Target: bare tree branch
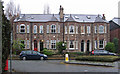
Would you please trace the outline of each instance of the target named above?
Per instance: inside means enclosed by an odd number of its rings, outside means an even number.
[[[43,14],[50,14],[50,8],[48,4],[45,4],[44,6],[44,10]]]

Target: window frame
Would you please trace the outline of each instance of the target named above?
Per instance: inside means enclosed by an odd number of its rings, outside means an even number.
[[[51,49],[56,49],[56,40],[51,40]]]
[[[26,24],[22,24],[21,23],[20,28],[20,33],[25,33],[25,25]],[[21,32],[21,29],[24,30],[24,32]],[[23,25],[24,27],[24,28],[21,28]]]
[[[27,25],[27,33],[29,33],[29,29],[30,31],[29,26],[29,25]]]
[[[103,40],[99,40],[99,49],[103,49],[104,47],[104,45],[104,40]],[[101,41],[103,41],[102,43],[103,43],[102,45],[101,43]],[[100,47],[101,46],[103,47]]]
[[[49,33],[49,25],[47,25],[47,33]]]
[[[87,26],[87,34],[90,34],[91,32],[90,26]]]
[[[44,33],[43,30],[43,25],[40,25],[39,28],[39,33],[42,33],[40,34]]]
[[[104,33],[104,27],[105,26],[101,25],[99,27],[99,32],[100,34]]]
[[[56,33],[56,26],[57,25],[53,24],[51,26],[51,33]]]
[[[75,32],[75,27],[72,25],[70,25],[69,28],[69,34],[74,34]],[[71,27],[73,30],[73,32],[71,32]]]
[[[74,41],[72,40],[70,40],[69,43],[69,49],[74,49],[75,47]],[[72,46],[71,44],[72,41]],[[70,47],[73,46],[72,48]]]
[[[81,34],[85,34],[85,26],[81,26]],[[82,31],[83,29],[83,33]]]
[[[33,33],[37,33],[37,25],[34,25],[33,29]]]

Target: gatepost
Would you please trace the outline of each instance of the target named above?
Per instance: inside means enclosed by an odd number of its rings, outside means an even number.
[[[0,74],[2,73],[2,1],[0,0]]]

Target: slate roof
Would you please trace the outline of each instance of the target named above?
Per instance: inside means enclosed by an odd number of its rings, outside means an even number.
[[[75,22],[75,21],[70,13],[70,17],[67,17],[69,18],[65,21],[68,22]]]
[[[120,26],[120,18],[116,18],[116,17],[111,20],[119,26]]]
[[[53,15],[50,20],[50,21],[57,22],[58,20],[54,15],[53,13]]]
[[[54,14],[54,17],[53,14],[21,14],[19,18],[15,19],[14,23],[15,22],[22,21],[37,22],[42,22],[55,21],[60,21],[60,17],[59,14]],[[102,16],[100,14],[98,18],[98,15],[94,15],[84,14],[65,14],[64,17],[64,21],[69,21],[82,22],[91,22],[89,23],[98,22],[104,22],[109,23],[105,20],[102,20]]]
[[[101,19],[103,18],[99,16],[101,15],[98,15],[95,20],[95,22],[105,22],[105,20]]]

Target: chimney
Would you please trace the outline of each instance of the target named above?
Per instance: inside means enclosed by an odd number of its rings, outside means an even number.
[[[105,15],[104,13],[102,19],[105,20]]]
[[[60,17],[60,21],[63,21],[64,16],[63,11],[64,10],[62,6],[60,4],[60,12],[59,13]]]

